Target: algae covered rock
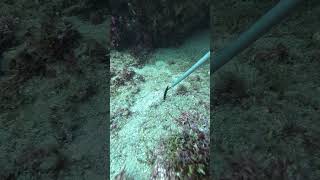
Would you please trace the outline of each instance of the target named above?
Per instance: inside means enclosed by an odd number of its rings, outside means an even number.
[[[15,27],[17,23],[17,18],[10,16],[0,16],[0,56],[2,52],[11,46],[15,38]]]
[[[205,0],[200,0],[196,2],[189,0],[177,0],[173,1],[165,0],[152,1],[144,0],[135,0],[119,1],[111,0],[112,18],[112,37],[113,43],[111,44],[115,47],[121,48],[134,45],[149,47],[161,47],[170,45],[174,45],[180,42],[184,36],[200,27],[208,26],[209,22],[209,1]]]

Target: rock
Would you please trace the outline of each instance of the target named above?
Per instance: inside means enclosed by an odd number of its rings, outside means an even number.
[[[319,32],[315,32],[312,37],[312,41],[317,44],[320,45],[320,30]]]

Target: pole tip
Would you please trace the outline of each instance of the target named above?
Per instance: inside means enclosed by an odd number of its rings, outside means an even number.
[[[164,93],[163,100],[167,99],[166,98],[167,91],[169,90],[169,86],[167,86]]]

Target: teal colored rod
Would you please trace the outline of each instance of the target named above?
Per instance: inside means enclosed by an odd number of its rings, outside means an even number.
[[[175,86],[179,83],[184,79],[187,77],[194,71],[198,68],[210,58],[210,51],[209,51],[189,69],[182,75],[180,77],[173,81],[169,87],[169,89]]]
[[[279,23],[285,18],[287,17],[290,12],[294,10],[294,8],[301,2],[304,0],[280,0],[278,4],[270,10],[263,16],[248,30],[239,36],[239,38],[228,46],[213,55],[210,66],[210,75],[212,75],[220,68],[228,62],[235,56],[240,53],[253,43],[260,37],[270,30],[274,26]],[[210,52],[209,52],[204,56],[195,64],[187,71],[180,77],[171,83],[166,89],[164,93],[164,101],[168,90],[175,86],[188,76],[195,70],[200,66],[207,60],[208,60],[210,56]]]
[[[175,86],[187,77],[194,71],[198,68],[209,59],[210,59],[210,51],[208,52],[199,60],[190,68],[183,74],[178,78],[176,79],[168,86],[167,87],[164,94],[164,100],[165,100],[167,92],[167,91]]]
[[[228,62],[235,56],[240,53],[253,43],[260,37],[268,31],[275,25],[279,23],[286,17],[287,17],[290,12],[301,2],[304,0],[280,0],[278,4],[270,10],[263,16],[248,30],[239,36],[239,38],[228,46],[213,55],[210,66],[210,76],[221,67]]]

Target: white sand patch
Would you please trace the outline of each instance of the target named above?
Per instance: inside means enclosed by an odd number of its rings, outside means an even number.
[[[152,168],[147,162],[147,152],[154,150],[162,139],[167,137],[173,132],[178,130],[173,120],[176,117],[183,111],[194,109],[209,117],[209,110],[199,104],[202,102],[209,103],[209,81],[210,77],[207,73],[209,69],[208,63],[195,72],[181,84],[185,84],[188,88],[188,94],[184,95],[179,95],[175,94],[176,88],[170,89],[168,93],[166,101],[163,101],[163,94],[166,87],[170,82],[197,61],[209,48],[209,33],[200,33],[188,40],[181,47],[173,49],[160,49],[155,52],[144,67],[140,68],[133,68],[136,73],[143,76],[145,81],[135,86],[140,89],[138,93],[129,95],[130,91],[120,90],[124,93],[119,93],[111,98],[111,116],[114,110],[119,107],[128,107],[132,113],[127,119],[123,119],[125,123],[118,132],[116,136],[111,134],[111,178],[113,178],[124,166],[127,173],[138,180],[149,179]],[[199,76],[200,80],[196,81],[189,78]],[[111,59],[111,61],[122,62],[118,59]],[[128,90],[133,88],[132,85],[127,85]],[[129,105],[124,102],[126,98]],[[175,60],[174,64],[168,63]]]

